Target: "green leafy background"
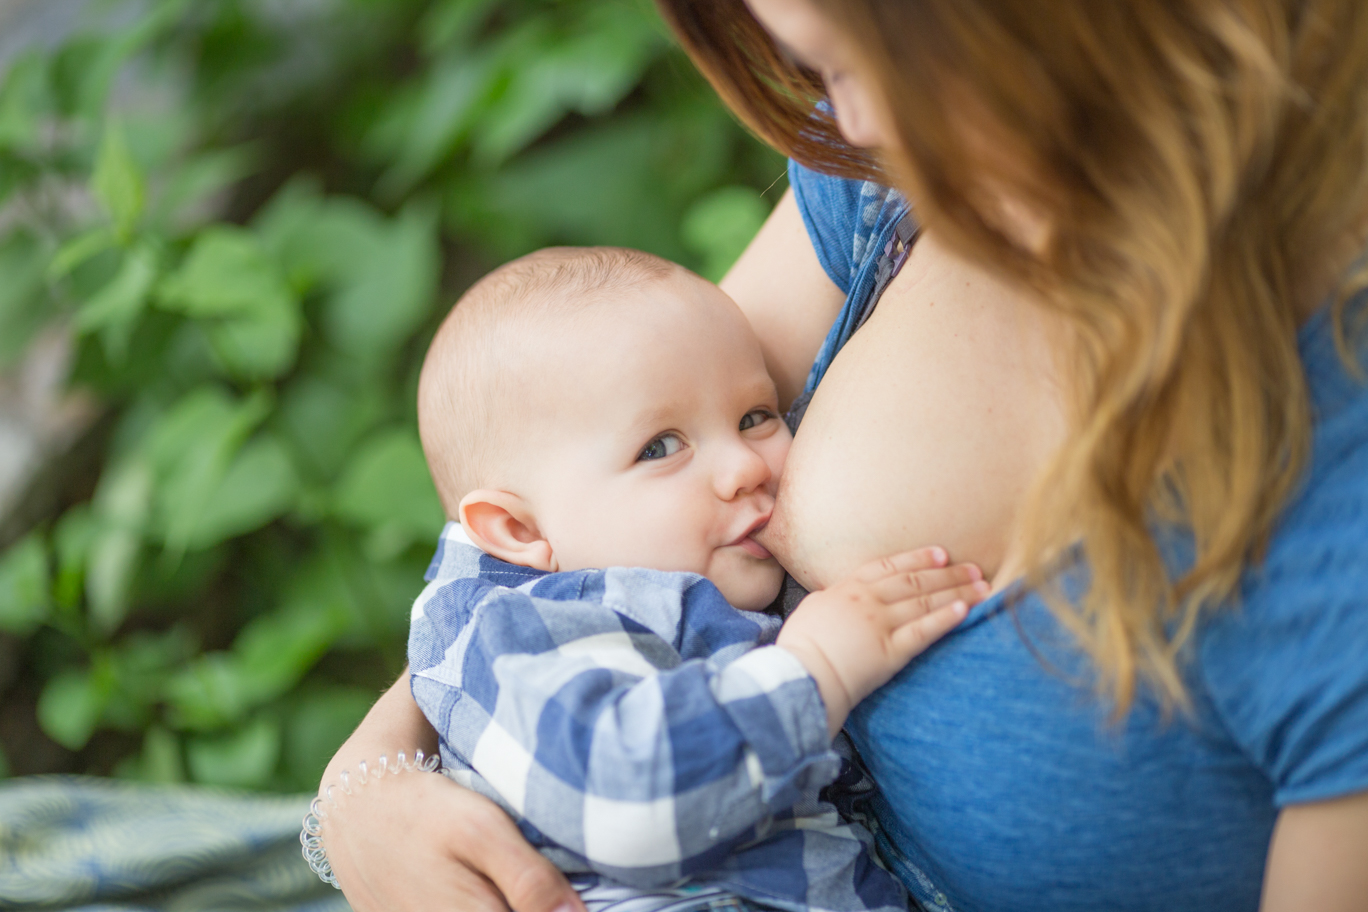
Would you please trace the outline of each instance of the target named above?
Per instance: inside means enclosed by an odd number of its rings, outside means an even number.
[[[418,361],[438,320],[467,284],[497,263],[548,243],[617,244],[651,250],[717,279],[743,248],[782,191],[783,162],[739,130],[670,39],[647,0],[348,0],[293,4],[222,0],[104,3],[105,18],[53,48],[29,50],[11,61],[0,85],[0,369],[13,365],[43,328],[65,326],[77,347],[71,385],[94,395],[102,415],[84,445],[96,454],[68,481],[59,511],[0,547],[0,772],[68,771],[279,790],[312,789],[327,758],[402,667],[408,614],[443,518],[419,449],[413,405]]]

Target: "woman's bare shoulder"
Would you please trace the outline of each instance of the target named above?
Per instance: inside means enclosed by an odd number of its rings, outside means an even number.
[[[785,409],[802,390],[809,369],[844,300],[846,294],[829,278],[816,256],[791,188],[783,195],[763,227],[719,285],[739,304],[759,337],[766,364],[778,388],[781,404]]]

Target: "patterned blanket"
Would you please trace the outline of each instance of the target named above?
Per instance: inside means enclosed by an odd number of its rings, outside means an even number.
[[[184,786],[156,786],[82,777],[34,777],[0,781],[0,909],[138,910],[247,912],[349,912],[341,893],[319,882],[301,857],[298,833],[310,796],[264,796]]]

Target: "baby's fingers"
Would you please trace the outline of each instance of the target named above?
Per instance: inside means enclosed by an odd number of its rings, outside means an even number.
[[[854,574],[854,578],[863,582],[872,583],[890,576],[910,573],[945,566],[948,561],[948,556],[944,549],[939,547],[929,547],[890,555],[861,566]]]
[[[894,574],[868,584],[874,595],[887,604],[923,597],[928,597],[937,593],[972,585],[982,580],[981,571],[973,564],[960,564],[955,566]],[[935,604],[946,604],[942,601]]]
[[[968,604],[962,600],[958,600],[919,617],[893,630],[889,641],[896,656],[903,662],[910,661],[953,629],[964,619],[968,612]]]
[[[971,607],[986,598],[992,588],[982,580],[954,587],[938,590],[929,594],[906,599],[888,605],[888,615],[890,626],[900,627],[920,617],[925,616],[958,602],[962,602]]]

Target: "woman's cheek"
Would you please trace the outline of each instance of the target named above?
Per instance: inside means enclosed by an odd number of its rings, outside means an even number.
[[[871,95],[865,89],[857,76],[848,74],[827,80],[827,92],[834,111],[838,128],[845,139],[853,146],[861,148],[886,149],[895,145],[887,125],[889,117],[880,117]]]

